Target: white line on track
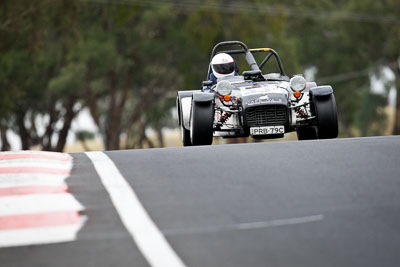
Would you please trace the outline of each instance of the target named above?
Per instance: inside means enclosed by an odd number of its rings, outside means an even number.
[[[24,229],[9,230],[5,231],[0,231],[0,248],[3,247],[24,246],[29,245],[35,245],[51,243],[65,242],[77,240],[76,239],[77,232],[81,229],[86,219],[83,215],[81,223],[77,224],[61,226],[47,227],[40,227]]]
[[[36,213],[56,211],[65,210],[73,210],[80,211],[85,208],[70,194],[36,194],[34,195],[30,195],[8,196],[0,198],[0,215],[3,216],[19,214],[31,214]]]
[[[28,155],[37,155],[41,156],[44,155],[59,159],[63,160],[67,160],[72,158],[71,157],[69,154],[61,152],[56,152],[40,151],[30,150],[27,150],[23,151],[10,151],[2,152],[1,155],[19,155],[23,154]]]
[[[285,219],[279,219],[267,221],[254,222],[246,223],[234,224],[214,226],[194,228],[170,229],[166,229],[162,231],[166,235],[195,234],[208,233],[212,233],[224,231],[241,230],[259,229],[263,228],[301,224],[322,221],[325,217],[321,214],[317,215],[314,215],[302,217],[289,218]]]
[[[86,152],[86,154],[92,162],[103,184],[108,192],[115,207],[124,225],[132,236],[138,247],[151,266],[156,267],[162,267],[167,266],[178,267],[185,266],[182,261],[169,244],[163,235],[152,220],[140,202],[136,194],[121,174],[115,165],[107,155],[102,152]]]
[[[21,160],[8,160],[10,161],[4,160],[0,160],[0,168],[5,167],[19,167],[23,166],[25,167],[48,168],[61,169],[70,170],[72,167],[72,163],[71,161],[67,162],[59,161],[54,161],[37,159],[29,160],[23,159]]]
[[[65,184],[64,180],[69,176],[65,175],[42,174],[2,174],[0,177],[0,188],[17,186],[36,185],[46,185],[50,186],[52,185],[56,186]]]

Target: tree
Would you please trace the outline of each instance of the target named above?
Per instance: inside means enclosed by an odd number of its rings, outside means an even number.
[[[175,91],[199,89],[209,63],[210,50],[216,42],[227,40],[242,40],[251,47],[268,46],[276,49],[280,53],[287,74],[303,73],[305,69],[313,67],[317,68],[316,79],[318,83],[326,82],[333,85],[338,105],[341,134],[347,136],[376,133],[376,121],[383,119],[381,111],[384,101],[370,93],[370,75],[377,74],[382,66],[388,66],[396,73],[400,73],[398,61],[399,55],[400,24],[396,16],[400,11],[399,3],[395,0],[376,1],[368,0],[333,1],[329,0],[302,0],[294,2],[289,0],[215,1],[195,2],[179,1],[104,1],[67,0],[57,1],[45,0],[37,2],[22,0],[15,2],[8,0],[0,3],[0,110],[0,127],[3,149],[8,149],[6,131],[11,129],[18,133],[24,149],[39,145],[44,150],[62,151],[72,122],[82,108],[88,107],[104,141],[106,149],[120,149],[121,136],[127,137],[126,148],[133,147],[163,145],[162,128],[168,125],[169,110],[175,105],[173,100]],[[398,93],[397,117],[394,133],[400,133],[400,93]],[[158,134],[158,142],[154,143],[146,135],[147,128],[153,128]],[[400,90],[400,75],[396,75],[396,88]],[[240,64],[241,71],[245,70],[245,64]],[[275,71],[271,68],[263,71]]]
[[[3,110],[0,114],[4,125],[9,124],[20,136],[23,149],[28,149],[34,145],[41,145],[43,149],[48,150],[62,151],[64,146],[71,123],[77,113],[75,106],[78,96],[74,95],[65,96],[62,92],[56,92],[49,87],[50,82],[62,67],[68,50],[74,39],[76,27],[74,19],[77,11],[76,7],[77,1],[61,1],[55,2],[47,0],[36,3],[21,0],[17,6],[9,1],[3,3],[4,11],[1,15],[0,22],[1,36],[6,40],[0,47],[1,54],[0,67],[2,75],[0,77],[1,95],[5,96],[2,101],[4,101]],[[38,116],[49,117],[44,133],[40,134],[35,121]],[[56,144],[52,145],[51,141],[56,134],[58,136]],[[62,124],[61,129],[56,132],[55,125],[58,123]]]

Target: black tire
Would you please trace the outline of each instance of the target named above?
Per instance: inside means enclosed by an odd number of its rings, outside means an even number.
[[[318,138],[317,135],[317,133],[315,127],[301,127],[296,130],[297,132],[298,141],[299,140],[313,140]]]
[[[313,99],[313,104],[317,121],[317,130],[319,139],[325,139],[336,138],[338,135],[338,126],[337,113],[335,97],[332,93],[331,95],[323,97]]]
[[[190,137],[192,145],[211,145],[213,140],[213,130],[214,114],[214,110],[212,102],[192,102],[192,110],[190,124]]]

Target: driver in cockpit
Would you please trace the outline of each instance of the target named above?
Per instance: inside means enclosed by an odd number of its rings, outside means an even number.
[[[214,85],[217,83],[217,79],[219,79],[230,76],[235,76],[238,74],[235,70],[235,62],[233,58],[229,54],[225,53],[221,53],[214,56],[210,64],[211,65],[211,69],[212,71],[210,72],[209,79],[212,83],[209,87],[204,89],[209,89]]]

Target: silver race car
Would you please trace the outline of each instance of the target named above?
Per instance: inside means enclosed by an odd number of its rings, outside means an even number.
[[[300,75],[296,75],[289,79],[284,70],[277,52],[270,48],[248,49],[246,45],[239,41],[228,41],[219,43],[212,49],[211,58],[220,53],[225,53],[233,56],[244,55],[249,67],[248,71],[243,71],[241,75],[234,75],[218,79],[214,82],[209,79],[212,74],[211,63],[208,71],[207,80],[203,82],[202,90],[184,91],[179,91],[177,97],[178,122],[182,133],[182,141],[184,146],[199,145],[211,145],[214,137],[220,137],[229,138],[250,136],[256,139],[282,138],[285,133],[296,131],[299,140],[336,138],[338,134],[338,127],[335,97],[331,85],[317,86],[315,82],[308,82]],[[275,57],[280,73],[263,74],[261,70],[271,57]],[[254,53],[268,53],[259,65],[254,58]]]

